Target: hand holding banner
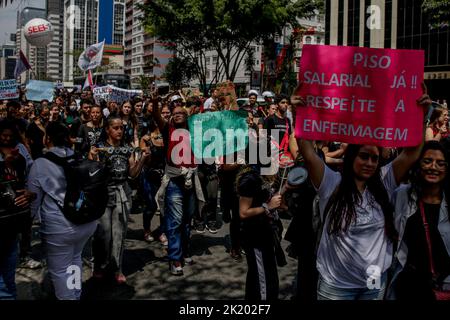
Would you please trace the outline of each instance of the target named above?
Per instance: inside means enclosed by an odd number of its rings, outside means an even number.
[[[424,71],[424,52],[420,50],[407,50],[377,49],[354,47],[304,45],[300,69],[301,91],[296,93],[305,99],[306,107],[297,108],[296,127],[296,136],[303,139],[333,141],[394,147],[415,146],[422,142],[423,113],[416,103],[416,99],[420,97]]]

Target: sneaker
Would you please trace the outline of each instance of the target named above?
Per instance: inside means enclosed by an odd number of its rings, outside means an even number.
[[[164,247],[167,247],[168,245],[168,240],[164,233],[162,233],[159,238],[159,240]]]
[[[178,261],[171,261],[169,262],[170,270],[171,274],[174,275],[179,276],[183,275],[183,270],[182,263]]]
[[[42,267],[42,263],[33,259],[30,257],[26,257],[22,259],[18,267],[19,268],[34,269],[38,269]]]
[[[184,257],[183,261],[183,265],[187,265],[190,266],[194,264],[195,263],[193,259],[191,258],[193,257]]]
[[[150,231],[145,231],[144,234],[144,240],[148,242],[152,242],[154,241],[154,237],[152,236]]]
[[[207,223],[206,228],[211,234],[216,234],[218,231],[215,226],[214,224],[208,224]]]
[[[205,233],[205,228],[204,224],[199,224],[195,226],[195,230],[196,232],[201,234]]]

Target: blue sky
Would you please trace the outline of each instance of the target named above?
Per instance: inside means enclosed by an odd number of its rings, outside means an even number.
[[[26,7],[31,7],[44,8],[46,0],[15,0],[12,5],[10,5],[6,8],[0,8],[0,46],[5,43],[9,43],[9,37],[11,33],[15,33],[17,16],[17,12]]]

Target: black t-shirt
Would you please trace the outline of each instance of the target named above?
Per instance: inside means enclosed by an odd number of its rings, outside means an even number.
[[[264,122],[264,128],[268,130],[268,135],[270,136],[271,135],[271,131],[272,129],[276,129],[280,130],[280,137],[279,135],[280,143],[283,138],[286,132],[286,125],[288,128],[288,135],[290,136],[292,132],[292,127],[290,122],[288,118],[280,118],[276,115],[272,115],[272,116],[267,117],[265,121]]]
[[[262,246],[273,245],[273,234],[270,219],[265,213],[264,213],[242,220],[242,239],[245,244],[256,247]],[[271,196],[270,187],[262,182],[259,172],[251,171],[246,173],[240,177],[237,188],[239,196],[250,198],[253,198],[251,208],[261,207],[263,203],[269,201]]]
[[[134,142],[134,135],[135,125],[130,121],[128,121],[126,125],[124,127],[124,131],[123,140],[126,144],[130,144]]]
[[[85,155],[89,152],[91,146],[93,146],[97,145],[100,141],[101,136],[103,129],[104,128],[98,127],[93,127],[89,126],[85,124],[81,126],[80,131],[81,144],[76,144],[76,151],[81,153]]]
[[[114,147],[106,143],[100,143],[97,147],[107,148],[107,152],[100,152],[99,155],[100,161],[104,162],[107,169],[109,173],[109,178],[108,185],[117,185],[122,184],[126,182],[128,178],[129,164],[129,159],[133,151],[133,147],[126,145],[122,145],[118,147]]]
[[[23,230],[24,222],[29,216],[29,208],[22,208],[15,205],[14,201],[17,196],[16,191],[25,188],[26,164],[24,157],[20,154],[18,154],[11,159],[5,159],[7,156],[0,152],[0,237],[8,238]]]
[[[411,267],[420,275],[429,279],[431,278],[428,249],[425,231],[420,211],[419,210],[407,220],[404,238],[408,249],[407,265]],[[429,225],[432,248],[433,259],[435,270],[438,274],[445,275],[450,275],[450,258],[438,229],[439,216],[441,204],[428,204],[424,203],[424,209],[426,218]]]
[[[138,128],[138,135],[139,139],[144,135],[147,133],[147,128],[148,124],[143,114],[139,114],[141,115],[136,115],[137,122]]]

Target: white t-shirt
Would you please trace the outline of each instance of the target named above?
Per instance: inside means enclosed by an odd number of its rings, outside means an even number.
[[[329,235],[327,231],[329,220],[329,214],[327,214],[318,250],[317,267],[320,274],[327,284],[341,288],[366,288],[371,275],[380,274],[388,269],[392,261],[392,244],[386,236],[384,226],[384,216],[381,208],[367,188],[362,195],[360,204],[355,204],[356,216],[356,221],[351,224],[346,233],[334,234]],[[324,176],[320,186],[317,191],[320,198],[319,203],[320,214],[322,218],[329,199],[341,181],[341,174],[325,166]],[[390,198],[397,186],[391,163],[381,169],[382,181]]]

